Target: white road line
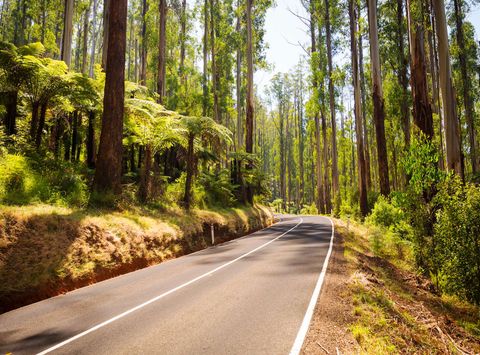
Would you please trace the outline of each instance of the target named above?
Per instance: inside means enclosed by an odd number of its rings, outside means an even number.
[[[82,332],[37,354],[37,355],[41,355],[49,353],[66,345],[113,322],[122,318],[128,315],[177,291],[202,279],[236,262],[261,249],[274,242],[296,228],[304,221],[301,217],[298,223],[287,231],[275,238],[244,254],[220,266],[197,277],[164,293],[161,294],[145,302],[122,313],[116,316],[94,326]]]
[[[298,355],[302,348],[314,311],[323,284],[333,247],[334,231],[334,222],[328,217],[324,218],[328,218],[331,224],[332,230],[329,247],[327,254],[325,258],[323,266],[311,298],[303,320],[293,345],[290,352],[290,355]]]

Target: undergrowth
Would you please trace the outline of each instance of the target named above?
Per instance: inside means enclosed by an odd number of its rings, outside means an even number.
[[[335,221],[337,232],[343,235],[345,243],[344,255],[348,263],[351,275],[348,287],[355,321],[350,324],[349,329],[364,353],[373,354],[410,353],[478,353],[480,349],[480,309],[456,296],[438,293],[430,280],[417,273],[412,243],[400,238],[390,229],[373,226],[372,220],[382,220],[385,226],[391,225],[391,220],[380,214],[373,213],[368,226],[353,222]],[[395,213],[399,211],[389,211]]]

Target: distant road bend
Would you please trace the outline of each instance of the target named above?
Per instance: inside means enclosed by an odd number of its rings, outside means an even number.
[[[316,216],[282,216],[281,222],[253,234],[192,254],[114,278],[0,315],[0,353],[27,354],[49,353],[64,354],[76,353],[89,354],[202,354],[299,354],[325,274],[333,242],[333,224],[328,218]]]

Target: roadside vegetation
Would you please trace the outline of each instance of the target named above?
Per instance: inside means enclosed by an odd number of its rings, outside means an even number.
[[[268,226],[273,222],[273,217],[268,208],[260,206],[229,208],[212,208],[208,210],[197,209],[187,212],[179,208],[171,208],[162,210],[142,208],[121,210],[83,209],[38,204],[26,206],[0,206],[0,311],[4,311],[98,281],[199,250],[212,245],[211,230],[213,225],[216,244],[241,236]]]

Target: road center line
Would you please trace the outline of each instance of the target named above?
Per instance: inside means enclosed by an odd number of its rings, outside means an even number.
[[[149,300],[126,311],[116,316],[94,326],[80,333],[37,354],[37,355],[41,355],[49,353],[66,345],[86,335],[106,326],[107,325],[128,315],[175,292],[200,280],[236,262],[261,249],[272,243],[298,227],[303,221],[301,217],[299,221],[296,225],[280,235],[269,241],[246,253],[195,278],[170,290],[163,293]]]
[[[331,224],[332,230],[329,247],[327,254],[325,258],[323,266],[314,290],[310,301],[303,320],[289,355],[298,355],[301,350],[307,334],[317,301],[319,297],[322,286],[326,273],[330,257],[332,252],[334,236],[334,224],[331,218],[327,217]]]

